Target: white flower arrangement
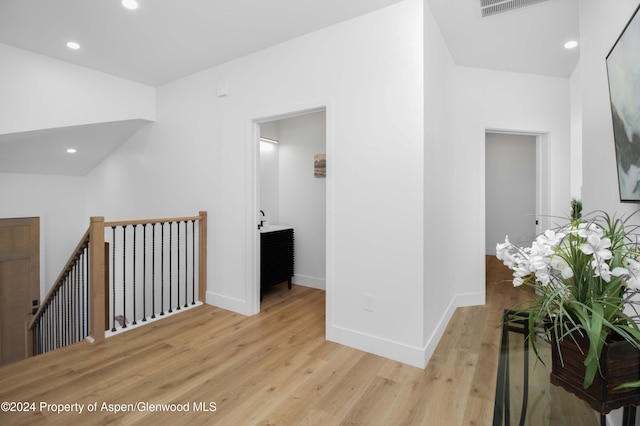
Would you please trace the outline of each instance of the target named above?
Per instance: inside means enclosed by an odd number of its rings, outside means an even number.
[[[613,258],[611,239],[604,236],[604,230],[595,223],[579,223],[577,227],[569,226],[556,230],[548,230],[537,237],[530,247],[522,248],[512,245],[507,236],[504,243],[498,243],[496,248],[497,258],[503,261],[505,265],[514,271],[513,285],[518,286],[523,284],[525,279],[530,280],[533,274],[541,286],[546,286],[550,284],[564,286],[564,280],[571,279],[575,274],[569,262],[573,259],[570,255],[572,247],[576,245],[583,255],[591,258],[589,264],[592,270],[594,278],[600,278],[607,282],[611,282],[611,276],[621,277],[628,287],[636,290],[640,290],[640,263],[637,259],[637,249],[630,250],[628,246],[624,245],[625,251],[622,258],[625,267],[617,266],[611,271],[610,263]],[[569,233],[573,238],[566,238]]]
[[[599,366],[599,356],[606,341],[613,339],[625,339],[640,349],[640,330],[637,324],[638,315],[635,307],[639,302],[633,297],[640,292],[640,254],[637,237],[634,232],[638,227],[628,225],[628,219],[613,218],[602,212],[587,220],[577,215],[565,225],[546,231],[535,239],[529,247],[522,248],[511,243],[508,237],[496,246],[497,257],[513,271],[513,286],[528,286],[533,288],[538,296],[527,309],[530,313],[529,335],[535,347],[535,324],[542,322],[550,325],[547,330],[562,338],[576,332],[586,334],[591,342],[585,363],[587,371],[584,384],[585,389],[591,384]]]

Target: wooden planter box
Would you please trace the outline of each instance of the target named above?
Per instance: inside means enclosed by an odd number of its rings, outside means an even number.
[[[562,339],[559,344],[562,355],[563,365],[559,355],[555,340],[552,341],[552,371],[550,377],[552,384],[557,385],[574,394],[591,405],[596,411],[605,414],[618,407],[640,405],[640,388],[614,389],[625,382],[640,380],[640,351],[625,341],[618,341],[605,344],[600,359],[600,372],[596,373],[593,383],[589,388],[585,389],[583,385],[585,371],[584,360],[588,351],[588,338],[575,334],[575,339],[579,346],[569,337]]]

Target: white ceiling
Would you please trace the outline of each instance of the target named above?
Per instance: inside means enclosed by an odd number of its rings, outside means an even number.
[[[151,86],[157,86],[339,22],[364,14],[400,1],[396,0],[138,0],[140,7],[133,11],[123,8],[118,0],[0,0],[0,42],[108,73]],[[78,41],[82,48],[71,52],[65,45],[68,40]]]
[[[402,0],[139,0],[140,8],[134,11],[124,9],[118,0],[0,0],[0,43],[42,54],[154,87],[308,33],[396,3]],[[567,51],[561,46],[570,38],[578,39],[578,0],[553,0],[496,16],[481,19],[480,0],[426,0],[457,65],[565,77],[569,77],[578,60],[579,50]],[[0,135],[0,172],[84,175],[143,124],[136,121],[57,130]],[[68,156],[52,149],[56,144],[67,145],[74,142],[93,152],[76,157],[74,167]],[[73,39],[82,45],[79,51],[71,51],[64,44]]]
[[[551,0],[501,14],[482,18],[480,12],[480,0],[426,0],[430,7],[454,60],[457,65],[523,73],[527,73],[566,78],[570,77],[578,61],[580,48],[568,50],[563,47],[565,42],[571,40],[579,41],[579,0]]]
[[[123,121],[57,128],[0,135],[0,172],[76,176],[84,176],[100,163],[131,136],[150,121],[140,119]],[[75,148],[77,152],[73,154],[67,154],[66,149],[71,147]]]

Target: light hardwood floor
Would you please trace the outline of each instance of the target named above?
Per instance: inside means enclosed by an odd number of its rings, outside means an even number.
[[[203,306],[110,338],[99,344],[82,343],[0,368],[0,400],[27,404],[27,412],[0,412],[0,424],[93,424],[106,424],[327,425],[490,425],[492,421],[500,332],[498,327],[503,307],[511,307],[526,296],[507,283],[494,284],[509,275],[498,263],[488,261],[487,305],[457,309],[427,367],[419,369],[324,340],[325,302],[324,292],[297,286],[288,292],[284,284],[265,294],[260,315],[246,317],[209,306]],[[41,404],[82,404],[84,412],[56,413]],[[174,403],[189,411],[156,412],[145,411],[158,405]],[[136,411],[112,413],[108,404],[132,404]],[[88,412],[96,402],[96,412]]]

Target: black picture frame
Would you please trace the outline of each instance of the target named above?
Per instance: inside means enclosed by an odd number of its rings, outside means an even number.
[[[607,77],[608,81],[615,147],[619,194],[621,202],[640,202],[640,25],[639,4],[606,57]]]

